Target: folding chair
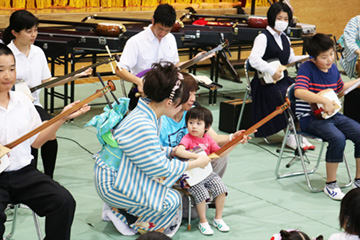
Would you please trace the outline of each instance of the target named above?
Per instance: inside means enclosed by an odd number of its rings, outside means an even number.
[[[311,192],[319,192],[323,190],[323,188],[319,189],[313,187],[310,181],[309,174],[313,173],[318,169],[323,151],[326,141],[325,141],[317,136],[312,135],[302,131],[297,131],[294,121],[294,116],[289,107],[286,111],[288,115],[288,125],[286,129],[285,136],[281,148],[275,170],[275,174],[278,179],[295,176],[304,175],[308,186]],[[302,165],[303,171],[294,172],[290,173],[282,174],[279,173],[281,161],[282,161],[287,136],[291,133],[295,135],[297,149],[295,150],[297,153],[290,163],[286,164],[286,167],[290,167],[291,163],[295,160],[300,160]],[[310,163],[305,152],[302,151],[301,144],[302,137],[307,137],[322,142],[319,154],[314,168],[310,170],[307,169],[306,164]],[[291,103],[295,103],[296,99],[294,93],[295,84],[292,84],[287,91],[287,96]],[[352,183],[352,179],[349,166],[344,154],[343,158],[349,179],[349,182],[346,184],[339,187],[349,187]]]
[[[251,87],[250,82],[249,71],[254,71],[256,70],[252,68],[249,62],[249,58],[247,58],[244,64],[244,68],[246,79],[246,89],[245,94],[243,99],[243,103],[241,109],[238,122],[238,128],[236,129],[240,129],[242,119],[244,112],[247,99],[251,97]]]
[[[172,187],[184,195],[188,200],[188,221],[187,230],[190,231],[191,231],[191,215],[192,211],[191,210],[195,205],[193,204],[194,200],[191,194],[187,191],[179,186]],[[184,203],[183,206],[184,207],[185,207]]]
[[[195,200],[193,196],[187,191],[188,190],[183,188],[179,185],[174,185],[173,188],[179,192],[184,196],[183,201],[183,207],[185,207],[184,198],[186,198],[188,202],[187,207],[187,216],[188,220],[187,229],[189,231],[191,231],[191,219],[195,218],[199,217],[198,216],[195,204]],[[207,207],[210,207],[213,202],[207,202]],[[196,209],[195,210],[193,213],[192,209]]]
[[[20,204],[17,204],[13,205],[11,204],[8,206],[13,207],[13,214],[12,225],[10,233],[3,238],[3,240],[7,240],[12,239],[13,235],[14,235],[15,231],[16,222],[18,209],[20,206]],[[33,219],[34,221],[37,234],[39,240],[43,240],[39,222],[38,217],[35,212],[34,213],[31,209],[33,215]]]

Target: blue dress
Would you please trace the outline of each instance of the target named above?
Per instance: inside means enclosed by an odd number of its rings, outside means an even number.
[[[284,71],[284,79],[283,79],[275,84],[262,85],[256,72],[251,83],[252,93],[251,91],[252,101],[252,114],[253,124],[257,123],[271,113],[276,110],[277,107],[283,104],[287,89],[295,81],[287,75],[287,71]],[[281,35],[283,47],[283,50],[280,49],[274,38],[267,29],[264,33],[267,38],[267,45],[263,60],[267,61],[273,59],[279,59],[282,65],[286,65],[290,56],[290,43],[284,34]],[[257,137],[266,137],[274,134],[287,127],[287,120],[284,114],[282,114],[277,116],[259,128],[255,135]]]

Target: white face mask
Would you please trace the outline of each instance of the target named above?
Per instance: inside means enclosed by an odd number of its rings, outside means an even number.
[[[276,20],[275,23],[274,29],[278,31],[283,32],[288,26],[288,22],[283,21],[279,20]]]

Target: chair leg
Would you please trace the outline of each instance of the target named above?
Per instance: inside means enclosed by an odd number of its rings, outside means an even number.
[[[11,230],[9,234],[2,239],[6,240],[11,239],[13,237],[15,230],[17,216],[17,212],[19,207],[19,204],[15,204],[17,205],[13,205],[14,207],[13,217]]]
[[[298,136],[293,120],[289,117],[289,123],[286,129],[284,140],[283,140],[281,148],[276,166],[275,170],[275,174],[278,179],[290,177],[294,176],[305,175],[305,178],[308,186],[311,192],[319,192],[323,190],[321,189],[317,189],[312,186],[308,175],[313,173],[318,169],[320,162],[324,146],[324,141],[323,143],[318,157],[317,162],[314,168],[310,170],[308,170],[306,166],[306,162],[305,157],[307,156],[303,154],[301,150],[299,150],[299,147],[297,149],[299,158],[300,158],[303,170],[303,171],[296,172],[284,174],[280,174],[279,171],[284,151],[286,138],[290,133],[290,129],[292,125],[295,136]],[[298,137],[295,137],[297,145],[298,146],[301,146],[300,141]]]
[[[190,231],[191,231],[191,213],[192,203],[191,196],[189,195],[187,195],[188,199],[188,223],[187,230]]]
[[[2,239],[7,240],[8,240],[12,238],[14,236],[16,224],[17,215],[18,209],[20,205],[19,204],[15,204],[17,205],[14,205],[14,210],[12,224],[11,230],[9,234],[5,237]],[[32,212],[34,221],[37,234],[39,240],[41,240],[43,239],[42,236],[40,225],[38,218],[38,217],[35,212],[34,213],[31,209]]]
[[[42,240],[43,239],[42,236],[40,225],[38,218],[38,217],[34,211],[33,213],[33,217],[34,221],[37,234],[39,240]]]
[[[347,172],[349,178],[349,182],[346,184],[339,187],[348,187],[352,185],[353,181],[353,180],[350,169],[348,163],[347,158],[346,160],[345,153],[343,157],[344,162]]]

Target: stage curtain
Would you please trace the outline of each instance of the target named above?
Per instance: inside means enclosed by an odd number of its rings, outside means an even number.
[[[52,0],[36,0],[36,8],[40,9],[47,8],[52,6]]]
[[[188,4],[192,3],[194,4],[209,3],[232,2],[236,3],[239,0],[11,0],[0,0],[0,8],[14,8],[19,9],[24,8],[28,9],[41,8],[48,8],[52,6],[59,7],[71,7],[75,8],[94,7],[124,7],[143,6],[147,6],[154,7],[161,3],[162,4],[166,3],[171,4],[177,3]],[[256,6],[269,6],[268,0],[255,0]],[[251,7],[252,0],[246,0],[246,7]]]
[[[175,0],[160,0],[160,4],[170,4],[171,5],[175,3]],[[154,6],[158,5],[156,4],[157,5],[152,5]]]
[[[112,6],[115,7],[124,7],[124,0],[112,0]]]
[[[86,0],[86,6],[91,7],[100,7],[100,0]]]
[[[68,0],[53,0],[53,6],[55,6],[66,7],[68,3]]]
[[[3,8],[11,8],[11,2],[8,0],[0,0],[0,7]]]
[[[69,7],[80,8],[85,7],[86,5],[86,0],[69,0]]]
[[[192,3],[195,4],[201,4],[202,2],[202,0],[192,0]]]
[[[112,0],[100,0],[100,6],[103,7],[112,7]]]
[[[36,5],[35,0],[27,0],[26,3],[26,8],[28,9],[32,9],[36,8]]]
[[[255,6],[270,6],[267,0],[256,0],[255,2]],[[244,7],[251,7],[251,4],[252,0],[246,0],[246,6]]]
[[[176,3],[186,4],[190,4],[191,2],[191,0],[176,0]]]
[[[25,8],[26,4],[26,0],[16,0],[18,1],[13,1],[13,6],[11,7],[16,8]],[[10,4],[10,1],[8,1],[7,0],[8,4]],[[4,1],[5,2],[7,1],[6,0]]]
[[[125,6],[141,6],[141,0],[125,0],[125,4],[126,2]]]

